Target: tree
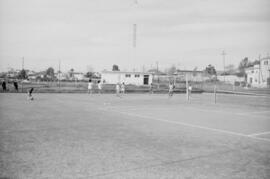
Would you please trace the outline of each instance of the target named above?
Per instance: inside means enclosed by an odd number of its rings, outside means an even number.
[[[225,73],[228,74],[232,74],[236,72],[235,66],[232,64],[228,64],[230,65],[225,66]]]
[[[45,75],[50,78],[54,78],[54,69],[51,67],[49,67],[46,71]]]
[[[90,78],[94,77],[94,73],[92,72],[87,72],[85,75],[85,77]]]
[[[260,62],[259,60],[254,60],[256,61],[251,62],[251,66],[257,65],[261,63]]]
[[[212,75],[216,75],[216,71],[215,67],[210,64],[205,68],[205,72],[208,74],[212,76]]]
[[[241,76],[245,76],[246,75],[245,70],[247,68],[252,66],[252,63],[249,62],[248,57],[245,57],[245,58],[241,60],[241,63],[240,61],[238,68],[240,77]]]
[[[119,66],[114,64],[112,68],[112,71],[120,71]]]
[[[22,69],[19,73],[18,78],[21,79],[26,79],[27,77],[27,75],[26,70]]]
[[[167,72],[169,75],[173,75],[176,71],[177,70],[175,65],[172,65],[168,70],[167,68]]]

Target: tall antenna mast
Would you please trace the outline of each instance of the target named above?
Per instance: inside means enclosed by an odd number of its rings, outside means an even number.
[[[137,36],[136,38],[137,34],[137,24],[133,24],[133,48],[136,48],[136,40]]]
[[[24,57],[22,57],[22,71],[24,68]]]
[[[58,84],[60,89],[60,82],[61,74],[60,76],[61,70],[60,72],[61,68],[61,60],[59,60],[58,69]]]
[[[221,55],[223,56],[223,69],[224,81],[225,83],[225,56],[227,55],[223,49],[223,51]]]

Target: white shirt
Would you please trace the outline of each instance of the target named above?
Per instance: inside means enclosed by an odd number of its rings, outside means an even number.
[[[98,85],[98,89],[102,90],[100,89],[102,89],[102,84],[100,82]]]
[[[120,87],[117,83],[116,88],[116,90],[119,91],[120,89]]]
[[[92,89],[92,82],[89,82],[88,85],[88,89]]]

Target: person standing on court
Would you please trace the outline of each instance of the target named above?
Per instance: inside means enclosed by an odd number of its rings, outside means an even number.
[[[192,91],[192,86],[190,84],[188,88],[189,93],[188,94],[190,98]]]
[[[120,94],[120,84],[118,82],[116,85],[116,95],[117,97],[121,97]]]
[[[168,93],[170,98],[171,97],[173,96],[173,91],[174,87],[173,83],[169,83],[169,93]]]
[[[92,92],[93,84],[91,79],[89,79],[88,86],[88,93],[92,94]]]
[[[5,79],[2,83],[2,86],[3,92],[6,92],[7,90]]]
[[[124,81],[121,85],[121,93],[124,94],[125,94],[125,85]]]
[[[153,94],[154,93],[153,88],[153,83],[151,83],[149,87],[149,94]]]
[[[101,81],[98,81],[98,91],[100,95],[102,92],[102,85]]]
[[[18,92],[18,82],[15,80],[13,83],[14,87],[16,92]]]

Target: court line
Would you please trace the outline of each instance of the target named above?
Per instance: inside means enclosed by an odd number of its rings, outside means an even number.
[[[246,116],[251,116],[258,117],[258,115],[255,114],[257,113],[259,114],[262,113],[270,112],[270,111],[264,111],[258,112],[260,111],[249,112],[243,113],[245,112],[229,112],[221,110],[215,110],[203,109],[190,106],[181,106],[181,108],[187,109],[191,109],[204,112],[208,112],[221,113],[229,115],[233,115]],[[125,109],[132,110],[138,110],[137,106],[111,106],[107,108],[120,109],[122,109],[127,110]],[[167,110],[164,108],[160,108],[162,107],[155,108],[152,106],[147,105],[143,105],[143,107],[147,107],[148,109],[161,110]],[[268,119],[268,116],[259,116],[262,117],[262,118],[267,117]],[[141,109],[146,109],[144,108],[138,108]],[[175,105],[174,107],[176,107]]]
[[[248,135],[253,137],[267,134],[270,134],[270,131],[266,131],[267,132],[256,133],[250,134]]]
[[[249,138],[258,140],[263,141],[270,142],[270,139],[261,138],[244,134],[230,131],[225,130],[221,129],[212,128],[203,126],[196,125],[182,122],[166,120],[167,119],[162,119],[154,117],[141,115],[136,114],[122,111],[110,110],[103,109],[99,108],[99,110],[110,112],[113,112],[130,116],[141,118],[150,119],[152,120],[164,122],[174,124],[190,127],[195,128],[211,131],[221,133],[233,135]]]
[[[257,114],[264,113],[270,113],[270,111],[268,110],[264,111],[256,111],[246,113],[248,114],[256,114],[259,113]]]

